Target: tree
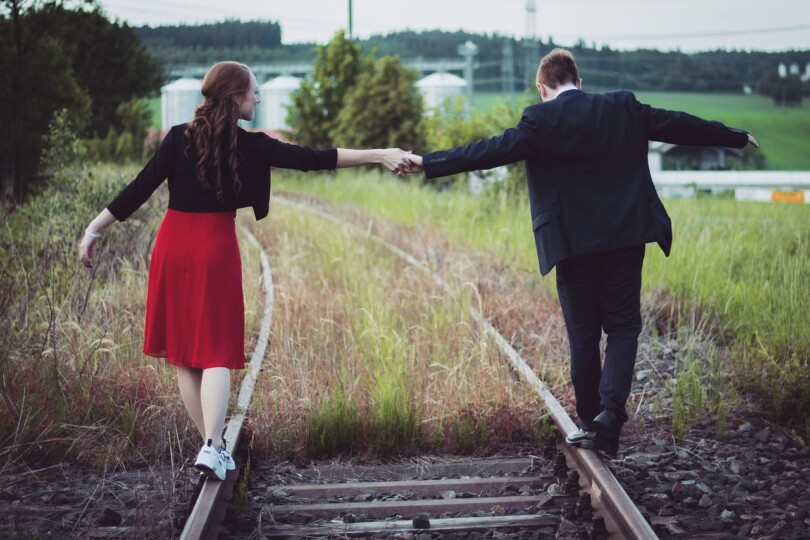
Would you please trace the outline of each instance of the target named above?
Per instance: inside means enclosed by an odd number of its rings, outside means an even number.
[[[797,75],[789,75],[781,78],[776,70],[771,70],[764,73],[756,84],[756,92],[762,95],[771,97],[776,106],[797,106],[801,105],[802,97],[802,83],[800,79]]]
[[[42,148],[42,138],[56,110],[66,109],[73,126],[86,135],[107,134],[111,127],[124,128],[115,113],[121,103],[157,90],[160,82],[157,66],[145,52],[131,28],[108,21],[98,10],[67,9],[94,6],[91,1],[0,0],[0,67],[4,76],[0,84],[0,121],[4,127],[0,132],[0,180],[12,179],[12,196],[19,203],[26,196],[26,184],[35,177]]]
[[[302,144],[314,146],[333,146],[332,134],[339,113],[343,106],[346,95],[355,84],[359,76],[370,69],[371,64],[370,59],[360,57],[360,47],[351,43],[342,30],[337,32],[329,44],[317,47],[317,59],[312,71],[292,97],[293,102],[288,119],[296,141]]]
[[[59,4],[50,8],[33,13],[31,17],[46,19],[43,23],[51,28],[50,35],[60,42],[62,48],[69,57],[76,83],[90,96],[92,104],[92,115],[82,135],[93,137],[102,136],[108,133],[111,127],[117,130],[124,128],[115,112],[121,104],[130,100],[158,93],[162,80],[162,69],[148,54],[133,29],[126,25],[110,21],[100,11],[68,10]]]
[[[55,112],[66,108],[74,125],[84,126],[88,115],[90,102],[72,78],[70,63],[58,41],[49,35],[49,21],[29,17],[31,11],[51,9],[56,3],[18,0],[0,0],[0,70],[4,75],[0,88],[0,147],[0,179],[11,178],[12,197],[20,203],[26,195],[26,180],[33,176],[41,153],[43,136]]]
[[[771,96],[774,102],[778,106],[788,106],[786,107],[800,106],[802,99],[802,83],[798,75],[789,75],[778,80],[772,92]]]
[[[374,70],[363,72],[345,97],[344,105],[339,113],[331,135],[337,145],[351,147],[400,147],[421,151],[426,148],[421,119],[423,110],[422,98],[415,86],[416,74],[412,69],[402,66],[398,57],[388,56],[375,61]]]

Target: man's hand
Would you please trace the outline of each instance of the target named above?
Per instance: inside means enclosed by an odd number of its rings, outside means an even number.
[[[423,171],[423,163],[421,155],[409,153],[405,157],[405,161],[402,163],[401,168],[404,172],[409,173],[417,173]]]
[[[759,148],[760,146],[758,142],[754,136],[749,133],[748,136],[748,143],[756,148]]]

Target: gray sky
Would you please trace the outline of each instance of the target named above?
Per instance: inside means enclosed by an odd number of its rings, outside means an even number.
[[[607,44],[615,48],[652,47],[667,50],[678,48],[687,51],[721,48],[767,50],[810,49],[810,0],[536,0],[535,35],[545,41],[550,35],[558,44],[569,45],[581,37],[588,43]],[[281,24],[284,43],[307,42],[326,43],[337,29],[348,27],[348,0],[227,0],[99,0],[106,13],[134,25],[188,24],[219,21],[226,18],[272,20]],[[403,30],[458,30],[523,37],[527,31],[526,0],[353,0],[354,11],[353,24],[355,38]]]

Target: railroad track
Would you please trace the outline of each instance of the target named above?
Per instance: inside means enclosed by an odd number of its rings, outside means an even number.
[[[316,469],[316,476],[311,478],[297,470],[269,471],[269,480],[258,485],[265,490],[258,515],[261,537],[390,536],[404,540],[414,540],[420,535],[497,531],[501,535],[512,533],[524,538],[537,537],[538,531],[560,537],[583,538],[658,538],[600,457],[593,451],[570,448],[558,436],[543,448],[543,456],[525,456],[504,460],[464,460],[447,463],[429,463],[361,469],[354,467],[328,467]],[[565,435],[577,428],[565,410],[522,358],[479,311],[470,309],[473,318],[498,346],[518,375],[537,392],[559,432]],[[205,481],[180,538],[191,539],[214,537],[237,474],[231,472],[225,482]],[[238,398],[236,415],[229,422],[225,437],[229,447],[238,452],[239,433],[249,406],[255,379],[264,356],[272,309],[272,279],[264,250],[261,255],[266,295],[266,307],[259,338]],[[395,253],[410,264],[429,274],[449,295],[455,291],[424,264],[397,247],[355,226],[357,233]],[[341,225],[350,225],[334,215],[276,196],[276,201]],[[248,233],[250,243],[259,243]]]
[[[228,422],[224,437],[228,447],[234,455],[239,447],[241,432],[252,397],[253,389],[261,366],[264,359],[272,321],[273,293],[272,275],[266,253],[252,234],[246,230],[245,232],[250,243],[260,248],[260,257],[265,295],[265,304],[256,345],[247,367],[247,373],[241,385],[236,404],[236,413]],[[196,495],[196,500],[181,535],[181,539],[196,539],[208,537],[215,523],[220,520],[224,512],[223,501],[228,499],[227,494],[232,492],[238,471],[229,471],[224,482],[208,480],[201,480],[200,490]]]

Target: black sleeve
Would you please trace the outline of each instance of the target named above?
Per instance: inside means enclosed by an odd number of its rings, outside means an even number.
[[[268,166],[304,171],[315,170],[326,170],[335,169],[337,164],[337,152],[335,148],[323,150],[300,146],[283,142],[264,134],[260,146],[260,150]]]
[[[164,138],[155,154],[133,181],[126,186],[107,207],[108,209],[118,221],[124,221],[129,217],[143,204],[168,176],[174,156],[173,152],[172,131],[170,130]]]
[[[747,144],[748,140],[747,132],[737,129],[729,128],[717,121],[708,121],[686,113],[655,108],[637,101],[634,95],[630,94],[636,111],[648,140],[658,141],[682,145],[709,146],[719,146],[741,148]]]
[[[526,133],[526,128],[521,124],[516,128],[509,128],[498,136],[473,142],[465,146],[443,151],[434,152],[423,155],[423,166],[425,174],[429,178],[447,176],[463,172],[493,168],[526,159],[531,151],[531,145]]]

